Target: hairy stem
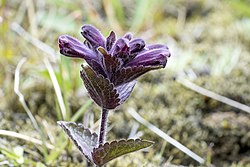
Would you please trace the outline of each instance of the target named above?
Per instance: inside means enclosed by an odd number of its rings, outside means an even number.
[[[100,125],[99,138],[99,145],[104,144],[106,135],[107,128],[108,116],[108,110],[103,108],[102,110],[101,121]]]

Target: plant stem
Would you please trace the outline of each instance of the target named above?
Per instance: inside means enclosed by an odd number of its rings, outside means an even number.
[[[103,108],[102,110],[101,121],[100,125],[99,138],[99,145],[104,144],[106,135],[107,128],[108,116],[108,110]]]

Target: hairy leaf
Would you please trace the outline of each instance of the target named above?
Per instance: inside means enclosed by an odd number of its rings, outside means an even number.
[[[81,152],[89,161],[93,163],[93,161],[91,153],[93,149],[97,146],[98,135],[95,133],[91,133],[89,129],[84,127],[82,124],[77,124],[72,122],[58,121],[57,123],[61,126],[74,143]]]
[[[97,61],[93,60],[90,62],[89,61],[89,66],[98,74],[103,75],[101,76],[107,77],[107,76],[101,64],[100,65]]]
[[[135,66],[133,67],[129,67],[123,68],[116,72],[111,78],[111,82],[116,86],[122,85],[122,84],[130,82],[134,80],[145,73],[151,70],[154,70],[162,67],[158,66]]]
[[[135,139],[130,139],[128,140],[113,141],[110,143],[105,143],[104,145],[100,145],[98,148],[94,148],[93,152],[92,153],[93,160],[95,164],[100,166],[122,155],[136,151],[150,146],[154,143],[153,142],[139,139],[133,140]]]
[[[134,80],[130,82],[119,86],[117,87],[116,87],[118,94],[119,92],[120,104],[121,104],[125,102],[126,100],[130,95],[131,94],[134,87],[136,83],[136,81]]]
[[[101,107],[107,109],[113,109],[120,105],[119,101],[120,103],[119,95],[114,87],[114,86],[109,80],[105,78],[101,75],[96,74],[94,70],[93,70],[88,66],[84,67],[83,66],[83,70],[81,72],[81,78],[82,78],[87,89],[92,99]]]

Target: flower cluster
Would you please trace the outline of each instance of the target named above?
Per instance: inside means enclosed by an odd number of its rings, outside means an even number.
[[[107,109],[114,109],[121,105],[130,95],[136,83],[135,79],[148,71],[166,67],[168,57],[170,57],[170,53],[168,47],[160,44],[146,45],[143,39],[137,38],[133,39],[131,33],[126,34],[120,38],[116,39],[116,34],[112,31],[106,39],[98,29],[90,25],[84,25],[81,29],[81,34],[86,40],[82,42],[68,35],[63,35],[59,37],[59,41],[60,53],[66,56],[76,58],[82,58],[87,62],[88,66],[82,66],[81,77],[82,78],[91,98],[101,107]]]

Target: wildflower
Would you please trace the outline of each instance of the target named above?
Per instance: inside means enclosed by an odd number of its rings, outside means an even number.
[[[91,98],[101,107],[105,109],[114,109],[120,106],[130,95],[136,83],[135,79],[149,71],[165,67],[168,57],[170,57],[170,53],[167,46],[158,44],[150,45],[146,45],[143,39],[138,38],[132,39],[132,33],[126,33],[123,37],[116,39],[116,34],[112,31],[106,39],[98,29],[90,25],[85,25],[80,29],[82,30],[81,34],[86,40],[82,42],[68,35],[63,35],[59,37],[59,41],[60,53],[66,56],[76,58],[82,58],[87,62],[87,66],[82,65],[82,69],[80,73],[86,88],[88,91]]]

